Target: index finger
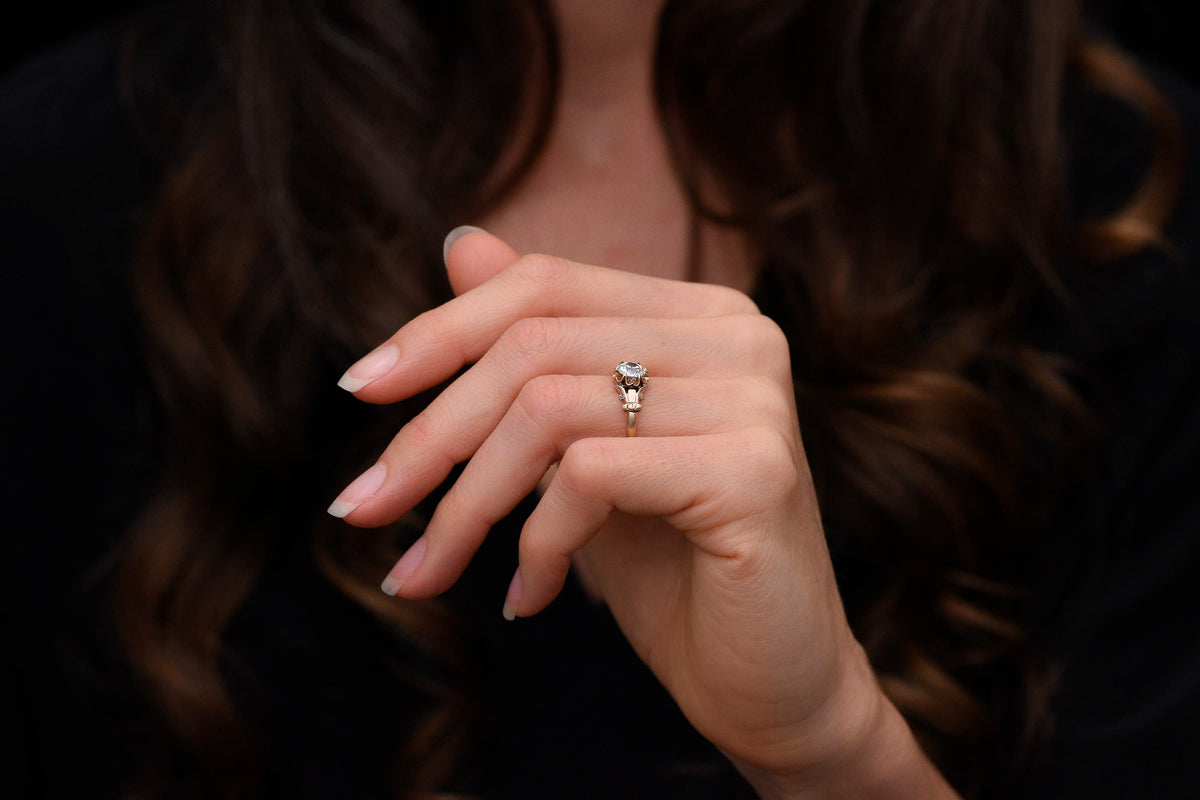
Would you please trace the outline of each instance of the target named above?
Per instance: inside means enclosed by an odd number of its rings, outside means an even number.
[[[442,382],[486,353],[507,329],[521,319],[535,317],[580,317],[589,316],[655,318],[712,317],[759,312],[754,303],[746,295],[724,286],[688,283],[576,263],[552,256],[537,254],[524,256],[493,277],[456,298],[413,319],[368,356],[349,369],[341,385],[366,402],[379,403],[396,402]]]

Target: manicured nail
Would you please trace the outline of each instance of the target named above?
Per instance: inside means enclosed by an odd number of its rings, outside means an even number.
[[[387,473],[386,466],[382,463],[377,463],[363,473],[343,490],[327,510],[330,515],[340,518],[345,517],[377,492],[382,485]]]
[[[395,596],[409,578],[413,575],[423,559],[426,549],[426,538],[422,535],[408,550],[393,567],[381,585],[381,591],[390,596]]]
[[[385,343],[368,354],[349,368],[337,383],[339,387],[349,392],[356,392],[368,384],[387,373],[399,360],[399,349],[393,343]]]
[[[503,607],[502,613],[505,620],[512,621],[515,619],[518,607],[523,595],[523,586],[520,568],[518,567],[510,584]]]
[[[461,238],[469,233],[478,232],[482,233],[487,232],[482,229],[474,226],[464,225],[455,228],[448,233],[444,241],[443,250],[443,260],[446,261],[449,253],[455,243]]]

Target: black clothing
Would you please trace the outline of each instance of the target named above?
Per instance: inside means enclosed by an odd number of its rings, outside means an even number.
[[[18,748],[7,751],[0,792],[4,797],[119,797],[152,747],[156,728],[116,657],[94,576],[101,562],[145,500],[161,462],[159,427],[124,274],[134,227],[157,179],[121,104],[115,76],[120,30],[110,26],[9,74],[0,85],[0,206],[7,284],[3,314],[11,360],[9,393],[17,402],[3,426],[9,471],[1,596],[11,645],[3,666],[4,728]],[[1108,434],[1094,481],[1077,500],[1064,500],[1064,525],[1046,535],[1044,628],[1034,632],[1050,659],[1064,662],[1053,735],[1036,757],[1021,789],[1028,798],[1186,797],[1200,781],[1200,522],[1200,494],[1192,484],[1200,459],[1200,181],[1192,174],[1169,232],[1181,259],[1156,249],[1098,271],[1076,287],[1091,337],[1064,336],[1061,347],[1097,373]],[[695,733],[626,643],[605,609],[592,604],[571,582],[547,612],[512,625],[501,622],[500,605],[516,559],[512,526],[492,536],[462,583],[473,586],[456,601],[472,624],[491,690],[493,727],[470,789],[488,798],[730,797],[746,789],[726,761]],[[248,716],[267,744],[267,789],[272,797],[385,797],[390,736],[412,702],[371,643],[381,635],[378,623],[327,585],[298,544],[274,559],[229,634],[246,668]],[[1079,193],[1089,199],[1125,188],[1129,165],[1144,157],[1136,125],[1103,115],[1081,127]],[[1183,117],[1193,153],[1200,153],[1200,101],[1164,76],[1163,84]],[[332,386],[341,365],[329,364],[329,408],[350,415],[358,403]]]

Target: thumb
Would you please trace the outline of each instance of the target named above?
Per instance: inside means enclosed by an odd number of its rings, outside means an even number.
[[[461,226],[451,231],[445,239],[443,253],[449,281],[457,296],[483,283],[516,261],[521,256],[501,239],[473,226]]]

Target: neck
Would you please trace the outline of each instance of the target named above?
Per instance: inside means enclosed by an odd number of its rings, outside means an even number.
[[[601,108],[635,94],[646,94],[649,90],[658,23],[663,0],[550,0],[559,35],[562,70],[562,103],[573,108]]]
[[[693,216],[672,167],[653,96],[653,58],[663,0],[549,0],[554,16],[560,56],[560,82],[555,115],[544,147],[513,193],[481,219],[478,224],[507,240],[519,252],[549,252],[579,261],[672,278],[684,278]],[[702,230],[703,278],[747,289],[750,278],[739,237]]]

